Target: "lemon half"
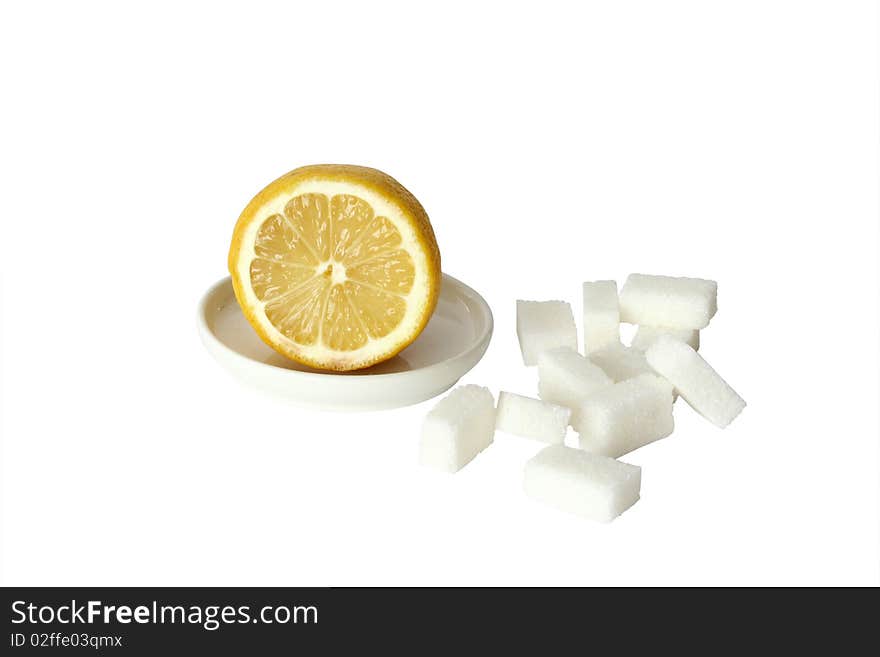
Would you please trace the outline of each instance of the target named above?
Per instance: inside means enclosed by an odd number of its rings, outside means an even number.
[[[338,371],[360,369],[391,358],[416,339],[426,325],[436,305],[441,283],[440,255],[429,218],[417,199],[397,181],[377,169],[351,165],[314,165],[296,169],[269,184],[251,200],[238,219],[231,242],[228,263],[237,300],[246,318],[266,344],[286,357],[315,368]]]

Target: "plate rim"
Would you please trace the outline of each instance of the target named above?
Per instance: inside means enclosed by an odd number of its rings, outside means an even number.
[[[475,290],[455,277],[443,272],[442,277],[462,289],[482,310],[486,319],[484,329],[467,348],[455,355],[427,366],[399,372],[391,372],[355,375],[331,372],[311,372],[287,368],[255,360],[244,355],[228,346],[217,337],[207,321],[208,303],[221,287],[231,286],[231,276],[227,275],[214,283],[202,294],[197,306],[197,322],[199,333],[203,341],[209,341],[212,347],[217,348],[234,359],[242,361],[250,366],[298,377],[311,378],[323,381],[335,380],[352,382],[360,379],[369,380],[386,377],[404,378],[408,376],[419,377],[432,370],[441,368],[452,362],[463,360],[482,350],[474,363],[479,362],[486,350],[494,330],[494,318],[491,308],[484,298]]]

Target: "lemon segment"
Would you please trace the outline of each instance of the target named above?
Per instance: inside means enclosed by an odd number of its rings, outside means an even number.
[[[424,328],[436,304],[441,279],[439,250],[427,215],[416,199],[395,180],[377,170],[347,165],[320,165],[298,169],[271,183],[250,202],[236,225],[228,259],[237,298],[243,312],[262,339],[275,350],[296,361],[321,369],[342,370],[358,369],[390,358],[411,343]]]

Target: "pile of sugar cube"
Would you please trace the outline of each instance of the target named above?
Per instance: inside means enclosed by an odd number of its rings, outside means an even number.
[[[457,472],[493,442],[496,430],[550,443],[524,466],[524,488],[527,495],[548,505],[599,521],[611,521],[640,498],[641,468],[616,459],[642,446],[669,436],[674,428],[673,405],[678,395],[711,423],[724,428],[744,409],[745,402],[698,353],[700,330],[706,328],[717,309],[717,282],[694,278],[630,274],[619,294],[615,280],[583,283],[583,354],[578,352],[577,332],[571,306],[565,301],[517,301],[517,334],[525,366],[538,366],[538,399],[502,390],[496,403],[488,388],[468,384],[455,389],[426,415],[419,444],[421,464],[448,472]],[[621,344],[620,322],[639,325],[629,347]],[[569,425],[578,433],[579,449],[563,445]]]

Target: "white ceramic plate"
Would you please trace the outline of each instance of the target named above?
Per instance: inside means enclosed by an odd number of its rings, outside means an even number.
[[[277,353],[264,344],[245,319],[235,298],[230,278],[226,277],[211,287],[201,299],[198,310],[198,326],[202,341],[216,360],[244,384],[306,407],[336,410],[376,410],[410,405],[438,395],[452,386],[481,359],[488,346],[493,329],[493,318],[489,306],[479,294],[453,277],[444,274],[438,305],[430,321],[417,340],[394,358],[366,369],[345,373],[326,373],[294,362]]]

